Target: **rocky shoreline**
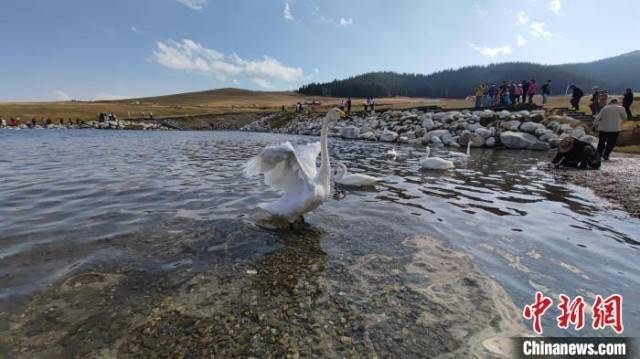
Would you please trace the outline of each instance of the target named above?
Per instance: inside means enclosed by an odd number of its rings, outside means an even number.
[[[500,146],[511,149],[546,150],[557,147],[559,143],[564,137],[573,136],[597,145],[597,138],[589,134],[586,126],[582,121],[566,116],[548,114],[545,110],[495,111],[489,110],[475,111],[471,110],[453,111],[420,111],[416,109],[403,111],[392,110],[364,115],[353,115],[330,126],[330,136],[348,139],[435,146],[446,146],[455,147],[466,146],[469,141],[472,147],[482,147],[491,148]],[[319,136],[323,116],[319,114],[305,114],[297,115],[285,123],[280,119],[281,114],[270,114],[242,127],[241,131],[265,132]]]
[[[69,124],[42,124],[44,125],[37,124],[34,126],[29,126],[25,124],[21,124],[17,126],[8,126],[4,127],[0,126],[0,130],[13,130],[36,129],[104,129],[127,130],[170,130],[170,128],[154,121],[140,121],[116,120],[114,121],[103,121],[105,122],[93,121]]]

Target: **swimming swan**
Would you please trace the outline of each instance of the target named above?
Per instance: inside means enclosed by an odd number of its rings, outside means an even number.
[[[342,163],[338,163],[338,165],[342,170],[341,174],[336,177],[335,182],[342,185],[358,187],[363,187],[374,186],[376,183],[381,181],[381,179],[371,176],[363,174],[355,174],[349,173],[346,166]]]
[[[453,162],[436,157],[430,157],[431,148],[427,146],[426,149],[426,157],[420,162],[423,169],[427,169],[442,170],[453,168],[455,167]]]
[[[391,159],[396,159],[398,155],[395,149],[395,145],[392,149],[387,151],[385,155],[386,158]]]
[[[449,156],[464,158],[470,158],[471,141],[468,141],[466,153],[454,152],[449,152]]]
[[[295,222],[304,214],[316,208],[323,203],[330,192],[330,182],[331,172],[329,155],[327,146],[328,124],[345,116],[344,112],[335,108],[329,110],[323,121],[320,142],[313,143],[294,147],[288,142],[264,148],[261,153],[248,161],[244,167],[245,176],[264,174],[264,183],[277,190],[284,192],[284,196],[273,202],[258,205],[274,216],[284,217],[290,222]],[[321,164],[318,170],[316,167],[316,159],[319,153],[321,157]]]

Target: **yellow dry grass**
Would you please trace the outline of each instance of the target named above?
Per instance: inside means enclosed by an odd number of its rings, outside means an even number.
[[[208,91],[145,98],[110,101],[76,101],[54,102],[0,102],[0,114],[6,118],[19,117],[25,122],[34,118],[39,122],[49,117],[56,122],[59,118],[90,120],[96,119],[100,112],[114,112],[120,119],[145,117],[152,113],[156,117],[204,114],[216,114],[232,112],[252,112],[279,111],[284,104],[291,111],[298,102],[308,102],[318,101],[322,104],[313,108],[317,110],[326,110],[326,108],[338,105],[342,99],[321,97],[306,96],[293,92],[262,92],[234,89],[221,89]],[[377,100],[377,107],[383,107],[404,108],[434,103],[433,100],[414,98],[398,97]],[[354,110],[361,109],[366,99],[352,99],[352,106]]]

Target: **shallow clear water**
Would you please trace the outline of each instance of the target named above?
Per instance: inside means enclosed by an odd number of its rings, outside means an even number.
[[[327,313],[340,306],[350,323],[385,316],[386,324],[394,322],[392,312],[404,321],[425,314],[436,301],[418,283],[437,280],[428,273],[444,276],[437,268],[415,273],[405,265],[419,257],[420,250],[436,256],[438,250],[406,240],[422,234],[461,253],[469,253],[478,276],[491,278],[505,289],[518,311],[531,300],[536,289],[548,295],[584,295],[588,303],[594,295],[623,294],[625,335],[640,336],[640,222],[620,211],[603,209],[603,201],[587,190],[561,182],[536,166],[551,154],[527,151],[474,150],[469,161],[448,172],[421,172],[418,159],[424,155],[423,148],[402,147],[399,150],[408,159],[394,162],[383,158],[390,145],[329,139],[332,160],[342,159],[353,172],[360,171],[386,179],[374,190],[362,191],[338,187],[323,206],[306,216],[308,226],[298,231],[272,231],[255,225],[260,214],[255,204],[277,198],[258,178],[243,178],[240,166],[264,146],[290,140],[298,144],[318,140],[316,138],[239,132],[0,131],[0,320],[1,337],[13,337],[12,346],[28,335],[18,330],[42,324],[46,314],[38,308],[63,297],[66,304],[58,306],[65,325],[58,324],[62,339],[55,337],[50,343],[79,345],[65,326],[94,325],[96,319],[110,311],[129,310],[144,317],[169,297],[184,303],[172,310],[205,318],[203,299],[194,309],[186,305],[194,298],[188,292],[201,285],[220,302],[229,297],[229,307],[216,309],[219,316],[242,304],[232,302],[246,287],[254,288],[248,299],[273,296],[284,311],[292,305],[302,308],[310,297],[317,309],[302,310],[296,317],[303,317],[323,306]],[[380,339],[399,330],[401,323],[358,328],[336,327],[335,333],[349,333],[360,349],[380,352],[425,353],[421,345],[436,347],[437,344]],[[63,287],[84,273],[113,273],[117,300],[96,304],[91,318],[71,314],[74,307],[92,307],[96,298],[88,292],[74,294]],[[84,339],[85,350],[112,347],[119,337],[148,320],[119,318],[123,325],[109,329],[113,337]],[[610,331],[580,333],[555,329],[555,315],[547,315],[543,323],[546,335],[611,335]],[[270,326],[293,337],[305,334],[291,328],[296,325],[291,319]],[[458,309],[445,300],[440,303],[452,316],[451,323],[441,326],[444,332],[455,326],[454,318]],[[208,282],[227,281],[225,286],[206,287],[202,283],[185,289],[200,274]],[[268,338],[254,345],[270,352]],[[253,280],[246,268],[257,268],[258,274]],[[337,342],[348,346],[352,344],[336,334]],[[518,313],[502,319],[516,323]],[[491,296],[492,289],[484,288],[483,295]],[[336,354],[348,349],[331,347]],[[381,304],[378,299],[396,296]],[[464,335],[450,336],[464,342]],[[446,149],[434,154],[446,157]],[[222,287],[238,289],[215,292]]]

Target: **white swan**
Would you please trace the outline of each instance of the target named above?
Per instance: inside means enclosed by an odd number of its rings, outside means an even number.
[[[320,142],[294,147],[289,141],[275,146],[268,146],[258,155],[249,160],[245,165],[245,175],[249,176],[264,174],[264,183],[276,189],[281,191],[285,194],[275,202],[258,205],[274,216],[282,217],[293,223],[304,214],[316,208],[323,203],[330,192],[330,179],[331,175],[330,162],[327,144],[328,128],[329,122],[338,120],[346,115],[336,108],[329,110],[323,121]],[[318,170],[316,167],[316,157],[321,153],[321,164]]]
[[[454,152],[449,152],[449,156],[464,158],[470,158],[471,141],[468,141],[466,153]]]
[[[427,146],[426,149],[426,157],[420,162],[423,169],[443,170],[453,168],[455,167],[453,162],[441,158],[435,157],[430,157],[431,148]]]
[[[392,149],[387,151],[385,155],[387,159],[396,159],[398,155],[395,149],[395,145]]]
[[[347,186],[362,187],[374,186],[376,183],[381,181],[381,179],[371,176],[363,174],[355,174],[349,173],[346,166],[342,163],[338,163],[338,165],[342,170],[335,180],[336,183]]]

